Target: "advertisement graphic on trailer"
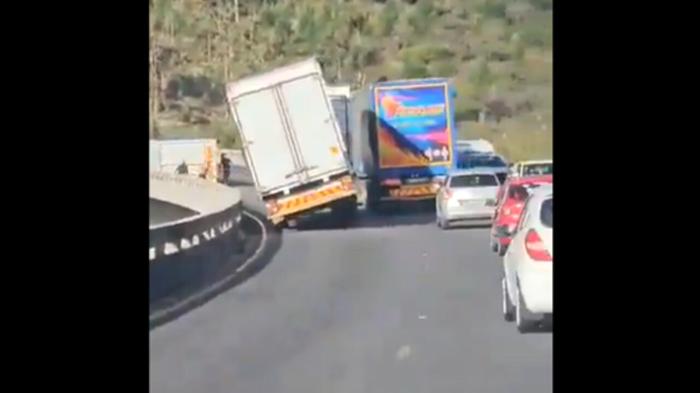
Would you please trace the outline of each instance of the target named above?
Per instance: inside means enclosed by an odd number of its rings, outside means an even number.
[[[446,90],[444,85],[437,86],[425,86],[404,88],[378,89],[376,93],[377,106],[378,110],[377,128],[379,155],[379,167],[384,168],[393,168],[447,164],[451,161],[450,152],[450,138],[446,102]]]

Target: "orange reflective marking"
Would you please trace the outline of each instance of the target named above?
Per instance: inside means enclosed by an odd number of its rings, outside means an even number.
[[[279,211],[274,215],[284,215],[290,212],[302,210],[306,205],[310,205],[330,199],[335,194],[352,190],[346,190],[344,184],[333,184],[333,185],[324,189],[316,191],[303,195],[296,196],[284,201],[278,202],[280,207]]]

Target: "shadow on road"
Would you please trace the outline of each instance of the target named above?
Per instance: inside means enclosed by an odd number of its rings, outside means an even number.
[[[462,230],[467,229],[465,230],[474,229],[490,229],[492,225],[490,223],[470,224],[466,223],[462,223],[456,222],[458,223],[451,223],[449,228],[444,230],[450,231],[455,230]]]
[[[383,209],[377,212],[360,208],[353,219],[347,223],[340,220],[329,211],[320,212],[299,219],[296,229],[300,231],[327,230],[338,230],[362,228],[384,228],[404,226],[424,225],[436,222],[433,202],[428,203],[424,202],[408,202],[394,205],[392,208]]]

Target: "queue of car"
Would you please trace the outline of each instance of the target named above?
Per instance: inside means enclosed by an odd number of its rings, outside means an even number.
[[[544,323],[551,322],[553,314],[552,301],[553,259],[552,225],[553,221],[553,162],[549,160],[526,161],[507,166],[502,158],[493,154],[470,154],[466,165],[447,176],[436,198],[436,223],[443,229],[448,229],[458,223],[472,225],[490,225],[490,249],[503,258],[503,278],[501,284],[503,316],[506,321],[515,322],[518,330],[522,333],[530,332]]]
[[[541,323],[552,319],[553,311],[553,244],[552,240],[553,230],[553,185],[545,185],[534,190],[528,198],[510,244],[503,260],[504,276],[502,283],[503,314],[506,321],[515,321],[519,331],[523,333],[531,331]]]

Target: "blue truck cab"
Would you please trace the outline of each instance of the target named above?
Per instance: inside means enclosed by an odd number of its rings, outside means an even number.
[[[455,89],[447,78],[428,78],[422,79],[377,82],[353,93],[347,145],[350,159],[357,178],[364,180],[368,206],[382,202],[431,199],[435,197],[441,181],[456,165],[455,149],[456,131],[454,109]]]

